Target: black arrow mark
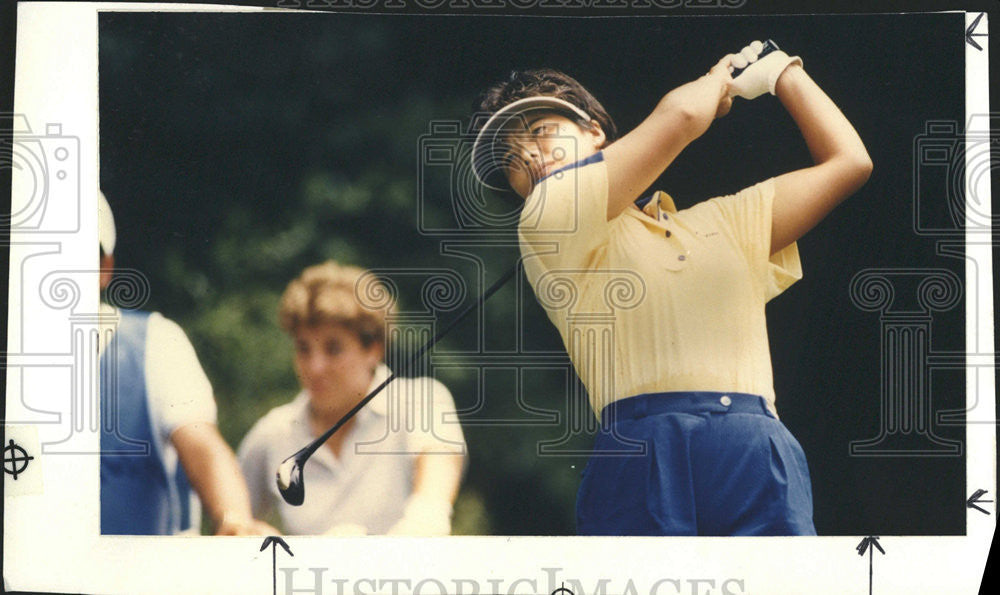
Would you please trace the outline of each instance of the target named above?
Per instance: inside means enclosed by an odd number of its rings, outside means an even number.
[[[974,33],[975,30],[985,13],[980,13],[966,31],[965,38],[967,42],[981,52],[983,49],[974,38],[980,36],[985,37],[989,34],[981,33]]]
[[[259,551],[264,551],[270,544],[272,547],[272,565],[273,593],[276,595],[276,549],[279,544],[289,555],[294,557],[294,555],[287,544],[279,536],[268,536],[263,542]]]
[[[858,552],[859,556],[863,556],[866,550],[869,552],[869,595],[872,595],[873,577],[873,557],[874,549],[876,548],[884,555],[885,551],[878,542],[878,536],[868,536],[861,541],[856,548]]]
[[[967,507],[976,509],[985,514],[990,515],[990,512],[976,505],[979,503],[992,503],[992,500],[980,500],[980,497],[987,493],[987,490],[977,489],[969,498],[967,501]]]

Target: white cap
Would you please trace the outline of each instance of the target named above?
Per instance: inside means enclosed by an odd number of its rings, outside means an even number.
[[[472,156],[473,172],[481,183],[490,189],[509,191],[510,187],[504,172],[503,155],[498,154],[497,141],[501,130],[512,120],[530,111],[546,111],[560,113],[589,123],[592,118],[585,111],[569,102],[559,98],[550,96],[533,96],[514,101],[493,114],[479,131],[473,145]]]
[[[113,214],[109,205],[103,193],[99,190],[98,195],[98,222],[99,240],[100,248],[108,255],[113,254],[116,240],[116,229]]]

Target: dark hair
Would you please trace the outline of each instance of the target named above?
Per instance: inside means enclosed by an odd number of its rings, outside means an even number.
[[[544,68],[530,70],[512,71],[506,79],[491,86],[480,95],[475,108],[490,115],[516,100],[539,95],[556,97],[579,107],[599,123],[605,135],[607,144],[617,139],[617,129],[611,117],[597,99],[575,79],[559,71],[552,69]]]

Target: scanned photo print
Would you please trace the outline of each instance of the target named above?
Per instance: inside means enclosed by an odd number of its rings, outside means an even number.
[[[988,98],[989,12],[846,12],[816,2],[797,13],[757,14],[749,2],[497,2],[278,2],[269,7],[25,2],[18,5],[14,107],[3,135],[12,184],[4,429],[4,587],[27,591],[458,594],[976,592],[995,528],[996,434],[992,175],[998,152]]]

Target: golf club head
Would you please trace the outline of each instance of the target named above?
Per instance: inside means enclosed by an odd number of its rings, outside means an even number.
[[[277,486],[282,497],[288,504],[295,506],[300,506],[304,500],[304,483],[302,466],[298,459],[299,452],[283,461],[279,467],[276,474]]]

